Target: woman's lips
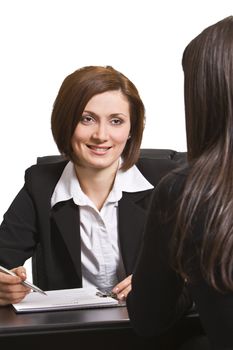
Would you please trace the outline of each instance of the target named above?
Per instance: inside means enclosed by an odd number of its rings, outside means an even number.
[[[107,146],[103,147],[90,145],[87,145],[88,148],[95,152],[100,153],[105,153],[112,147],[105,147]]]

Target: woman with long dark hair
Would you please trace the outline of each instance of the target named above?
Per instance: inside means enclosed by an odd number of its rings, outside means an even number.
[[[142,334],[158,334],[169,328],[183,312],[178,306],[183,287],[187,287],[195,303],[202,323],[213,349],[233,349],[233,17],[230,16],[207,28],[191,41],[184,51],[183,60],[186,127],[187,136],[188,162],[186,167],[173,172],[161,181],[154,194],[147,222],[144,245],[132,282],[132,290],[128,296],[127,303],[132,324],[136,331]]]

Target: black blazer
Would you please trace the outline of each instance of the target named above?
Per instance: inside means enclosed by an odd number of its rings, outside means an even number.
[[[33,281],[40,287],[46,290],[82,287],[81,257],[79,212],[76,205],[70,200],[58,203],[51,209],[50,201],[52,194],[65,166],[67,161],[54,162],[56,163],[34,165],[25,171],[25,185],[16,197],[8,210],[0,227],[0,264],[10,268],[24,264],[26,259],[33,257]],[[150,202],[152,190],[133,193],[124,193],[118,205],[119,217],[119,232],[120,248],[127,276],[132,273],[140,249],[147,209]],[[139,169],[152,185],[156,186],[161,177],[172,169],[177,166],[177,162],[171,162],[165,159],[145,159],[141,158],[137,164]]]
[[[144,245],[132,278],[132,289],[127,298],[127,305],[132,327],[140,335],[157,336],[163,333],[169,328],[187,311],[187,300],[183,299],[184,283],[183,279],[172,266],[170,256],[170,243],[176,223],[177,213],[176,209],[189,172],[188,167],[180,171],[175,171],[165,180],[161,183],[152,199],[145,229]],[[223,293],[216,290],[207,283],[200,268],[200,258],[195,252],[200,251],[198,248],[202,242],[207,210],[202,209],[196,216],[192,226],[193,231],[188,253],[193,268],[193,282],[186,284],[187,291],[190,295],[196,306],[204,331],[207,335],[210,342],[210,349],[233,350],[233,292]],[[186,327],[184,337],[189,336]],[[188,321],[193,327],[195,323],[190,323],[192,318]],[[194,326],[192,333],[196,331]],[[191,344],[187,348],[192,349]]]

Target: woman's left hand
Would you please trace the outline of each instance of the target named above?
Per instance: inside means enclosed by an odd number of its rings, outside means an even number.
[[[131,290],[131,285],[132,275],[130,275],[127,277],[122,281],[115,286],[112,290],[112,292],[116,294],[118,300],[122,301],[125,300],[128,294]]]

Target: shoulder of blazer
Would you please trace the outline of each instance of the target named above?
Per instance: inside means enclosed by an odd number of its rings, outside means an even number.
[[[155,187],[157,186],[157,185],[161,179],[163,177],[173,170],[177,168],[179,165],[177,162],[170,159],[162,159],[144,158],[140,158],[136,164],[136,165],[145,178]]]
[[[68,162],[67,160],[61,162],[42,164],[37,164],[33,165],[25,171],[25,185],[30,191],[31,192],[38,192],[46,190],[47,194],[52,194],[57,183],[62,174],[63,171]]]

